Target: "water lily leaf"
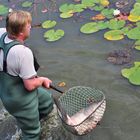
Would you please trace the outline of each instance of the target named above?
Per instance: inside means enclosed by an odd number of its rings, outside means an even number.
[[[136,25],[139,29],[140,27],[140,22],[136,22]]]
[[[140,0],[136,0],[137,3],[140,3]]]
[[[80,12],[85,11],[83,10],[87,7],[86,6],[82,4],[78,4],[74,6],[74,12]]]
[[[8,10],[9,8],[5,6],[0,4],[0,15],[3,15],[8,13],[9,11]]]
[[[81,3],[87,7],[93,7],[95,4],[93,0],[82,0]]]
[[[126,68],[121,70],[121,73],[123,77],[128,78],[129,78],[130,75],[134,72],[136,68],[134,67],[130,68]]]
[[[102,14],[98,14],[96,15],[92,17],[91,16],[91,20],[101,20],[105,19],[105,15],[104,17]]]
[[[93,10],[98,11],[100,11],[104,9],[105,8],[101,5],[95,5],[97,6],[93,6]]]
[[[109,31],[104,34],[104,38],[106,38],[108,40],[120,40],[124,38],[123,32],[120,30],[113,30]]]
[[[136,39],[134,40],[139,39],[140,39],[140,28],[136,27],[137,28],[134,28],[128,31],[128,33],[126,34],[129,39]]]
[[[134,66],[130,68],[126,69],[122,69],[121,72],[122,76],[128,79],[130,83],[134,84],[135,85],[140,85],[140,62],[134,62]]]
[[[101,21],[97,22],[97,25],[96,25],[99,30],[107,29],[108,27],[108,23],[103,21]]]
[[[66,13],[61,13],[60,16],[62,18],[69,18],[73,16],[73,13],[69,12],[64,12]]]
[[[63,13],[66,13],[70,11],[74,11],[74,6],[76,5],[72,4],[68,4],[66,3],[64,4],[59,7],[59,11]]]
[[[28,1],[26,1],[22,3],[22,7],[31,7],[33,3]]]
[[[131,83],[135,85],[140,85],[140,68],[138,68],[135,70],[136,71],[132,73],[129,77],[130,84]]]
[[[108,23],[108,28],[111,29],[119,29],[123,27],[124,27],[124,26],[126,22],[123,20],[111,19]]]
[[[134,45],[135,45],[135,49],[138,50],[140,50],[140,40],[137,40]]]
[[[114,17],[113,13],[114,11],[114,9],[113,8],[109,9],[105,8],[107,9],[103,9],[101,12],[101,14],[105,16],[105,17],[109,19]]]
[[[54,27],[56,25],[56,21],[47,20],[42,23],[42,27],[47,29],[50,28]]]
[[[50,30],[44,33],[44,37],[46,40],[51,42],[54,41],[58,40],[64,36],[64,31],[60,29],[56,30],[56,31],[53,29]]]
[[[128,16],[128,20],[132,22],[135,22],[140,21],[140,16],[139,15],[135,15],[131,14]]]
[[[80,30],[82,33],[89,34],[99,31],[99,29],[97,27],[97,23],[95,22],[91,22],[84,24],[80,29]]]
[[[105,7],[106,7],[111,3],[107,0],[100,0],[100,4],[104,6]]]
[[[121,31],[122,31],[124,35],[128,35],[127,34],[131,28],[131,27],[128,26],[121,29]]]

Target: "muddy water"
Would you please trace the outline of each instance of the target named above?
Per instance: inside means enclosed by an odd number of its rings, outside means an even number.
[[[81,25],[87,22],[89,19],[85,20],[89,15],[88,11],[82,15],[84,18],[73,18],[64,20],[59,18],[59,13],[55,12],[49,12],[43,15],[38,13],[38,15],[33,19],[33,23],[36,24],[42,21],[49,19],[56,20],[57,22],[55,29],[63,29],[65,32],[65,36],[61,40],[51,43],[45,41],[43,37],[45,30],[40,28],[36,28],[32,29],[31,36],[27,41],[28,45],[33,49],[36,55],[41,66],[38,74],[46,76],[52,79],[56,83],[63,81],[66,83],[66,90],[76,85],[95,87],[100,89],[104,91],[106,98],[107,102],[107,106],[106,111],[102,120],[101,125],[97,127],[94,131],[85,136],[75,136],[67,132],[62,132],[58,134],[57,133],[52,135],[52,140],[118,140],[139,140],[140,134],[139,132],[140,128],[140,87],[131,85],[128,81],[121,76],[121,69],[131,65],[132,63],[121,65],[114,65],[108,62],[107,59],[108,53],[114,50],[122,49],[133,46],[133,41],[126,38],[120,41],[108,41],[103,38],[103,35],[105,31],[101,31],[95,34],[87,35],[82,34],[79,30]],[[140,61],[140,54],[136,51],[132,51],[133,57],[133,61]],[[55,6],[59,6],[63,1],[58,0]]]

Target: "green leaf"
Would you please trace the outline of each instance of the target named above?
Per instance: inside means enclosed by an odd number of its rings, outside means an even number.
[[[140,62],[134,62],[134,66],[130,68],[126,69],[122,69],[121,74],[122,72],[122,76],[128,79],[130,83],[134,84],[135,85],[140,85]]]
[[[140,37],[140,28],[136,27],[137,28],[134,28],[128,31],[127,36],[129,39],[136,39],[134,40],[138,39],[139,41]]]
[[[101,12],[101,14],[105,16],[105,17],[109,19],[114,17],[113,13],[114,11],[114,9],[113,8],[109,9],[105,8],[107,9],[103,9]]]
[[[101,5],[97,6],[97,5],[93,7],[93,10],[98,11],[100,11],[104,9],[105,8]]]
[[[132,27],[128,26],[121,29],[121,31],[122,31],[124,35],[128,35],[127,34],[131,28]]]
[[[131,83],[135,85],[140,85],[140,66],[139,68],[135,70],[136,71],[132,73],[129,77],[130,84]]]
[[[62,18],[69,18],[73,16],[73,13],[67,12],[68,13],[64,12],[66,13],[61,13],[60,16]]]
[[[59,11],[63,13],[68,13],[69,11],[73,11],[74,12],[75,5],[73,4],[68,4],[66,3],[64,4],[59,7]]]
[[[99,31],[98,26],[97,28],[97,23],[95,22],[90,22],[85,24],[80,28],[80,30],[81,32],[87,34],[89,34]]]
[[[140,50],[140,40],[137,40],[134,45],[136,46],[134,47],[136,50]]]
[[[81,3],[87,7],[91,7],[95,5],[94,0],[82,0]]]
[[[31,7],[33,3],[28,1],[26,1],[22,3],[22,7]]]
[[[113,30],[109,31],[104,34],[104,38],[106,38],[108,40],[120,40],[124,38],[123,32],[120,30]]]
[[[8,13],[9,11],[8,10],[9,8],[5,6],[0,4],[0,15],[4,15]]]
[[[48,41],[53,42],[51,41],[56,41],[63,37],[64,35],[64,31],[60,29],[56,30],[56,31],[53,29],[50,30],[44,33],[44,38]]]
[[[56,25],[56,21],[47,20],[42,23],[42,27],[47,29],[50,28],[54,27]]]
[[[120,28],[124,27],[125,23],[125,21],[123,20],[111,19],[108,23],[108,28],[111,29],[116,29],[114,30],[118,29],[122,29]]]

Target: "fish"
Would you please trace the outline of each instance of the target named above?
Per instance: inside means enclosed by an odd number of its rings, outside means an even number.
[[[79,125],[81,123],[88,117],[99,107],[102,102],[103,101],[97,103],[93,103],[87,107],[82,109],[76,113],[71,116],[67,115],[69,114],[66,115],[67,119],[66,123],[69,125],[74,126],[75,125]]]

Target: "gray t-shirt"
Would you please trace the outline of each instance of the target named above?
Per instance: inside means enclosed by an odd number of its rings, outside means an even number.
[[[31,50],[27,47],[23,45],[16,45],[10,49],[8,54],[7,57],[7,71],[10,75],[22,77],[20,78],[24,79],[28,79],[32,77],[37,75],[37,72],[35,71],[34,64],[33,55]],[[0,71],[4,70],[3,69],[3,52],[4,51],[0,50]],[[1,38],[2,34],[6,32],[6,29],[4,28],[0,28],[0,36]],[[4,41],[6,42],[4,43],[8,43],[12,41],[12,40],[7,37],[9,36],[6,36]]]

